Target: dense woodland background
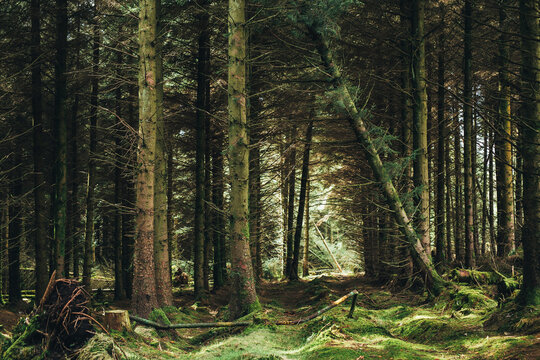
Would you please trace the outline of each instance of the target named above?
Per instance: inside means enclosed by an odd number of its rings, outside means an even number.
[[[540,218],[539,4],[536,0],[344,1],[200,1],[160,0],[123,1],[108,0],[4,1],[0,13],[0,239],[2,300],[16,304],[34,287],[39,299],[51,274],[82,279],[85,286],[103,287],[100,278],[113,278],[115,299],[132,298],[135,311],[146,316],[152,307],[172,303],[171,280],[181,281],[178,269],[190,275],[197,298],[225,285],[231,285],[231,314],[234,319],[257,306],[255,282],[333,271],[365,272],[365,276],[399,287],[425,287],[436,295],[445,281],[439,275],[452,268],[491,269],[507,275],[523,275],[520,299],[536,305],[540,300]]]

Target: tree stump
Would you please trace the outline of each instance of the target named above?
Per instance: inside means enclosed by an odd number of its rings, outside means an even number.
[[[107,329],[121,331],[125,329],[128,331],[132,330],[128,312],[127,310],[113,310],[105,312],[105,317],[104,324]]]

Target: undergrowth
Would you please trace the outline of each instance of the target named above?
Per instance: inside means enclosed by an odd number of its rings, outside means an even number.
[[[538,333],[538,309],[525,308],[519,309],[508,305],[498,306],[488,290],[464,284],[450,288],[429,304],[413,297],[397,297],[384,289],[357,287],[361,294],[353,318],[347,318],[350,301],[309,322],[299,325],[278,326],[270,324],[277,320],[303,317],[319,309],[344,293],[343,289],[335,290],[327,278],[320,279],[294,287],[287,285],[287,291],[301,291],[304,299],[294,311],[284,306],[279,298],[274,298],[263,306],[261,310],[243,320],[254,318],[254,325],[244,328],[230,328],[177,330],[177,339],[140,326],[136,326],[134,334],[113,333],[114,337],[124,350],[129,359],[133,359],[137,356],[146,359],[250,359],[254,360],[305,359],[497,359],[509,357],[526,359],[533,346],[539,345],[534,335]],[[183,322],[192,323],[224,320],[224,311],[195,306],[189,307],[164,309],[155,315],[164,316],[173,323]],[[107,349],[115,349],[109,343]]]

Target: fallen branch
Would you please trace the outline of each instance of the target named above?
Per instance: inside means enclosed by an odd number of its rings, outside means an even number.
[[[164,330],[184,328],[203,328],[226,327],[236,327],[249,326],[253,324],[253,321],[225,322],[201,323],[195,323],[189,324],[185,323],[181,324],[172,324],[168,325],[160,324],[156,322],[133,315],[129,315],[130,319],[138,322],[141,324],[153,327],[159,330]],[[358,290],[353,290],[348,294],[333,302],[327,306],[313,314],[305,318],[297,320],[288,320],[266,323],[269,325],[296,325],[305,323],[316,318],[326,312],[346,301],[349,297],[353,296],[353,300],[349,314],[351,318],[354,311],[356,302],[356,298],[358,294]]]

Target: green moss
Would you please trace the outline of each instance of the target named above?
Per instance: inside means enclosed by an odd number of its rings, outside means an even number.
[[[497,302],[483,294],[480,290],[467,287],[461,287],[455,294],[453,306],[455,310],[467,309],[488,310],[495,308],[497,306]]]
[[[433,316],[434,317],[427,317],[420,315],[407,320],[402,326],[398,327],[395,331],[396,334],[407,339],[422,342],[440,342],[455,339],[464,336],[472,331],[470,327],[463,325],[461,321],[453,319]]]
[[[159,308],[157,308],[152,311],[149,316],[149,319],[155,322],[160,323],[166,325],[170,325],[171,323],[164,310]]]
[[[487,272],[475,270],[463,269],[453,269],[450,273],[450,279],[458,282],[462,282],[479,285],[482,284],[496,284],[499,280],[501,276],[495,272]]]
[[[317,359],[340,360],[357,359],[362,353],[358,350],[348,348],[344,348],[333,346],[325,347],[312,351],[306,355],[305,360]]]
[[[121,356],[121,352],[115,344],[113,339],[103,334],[96,334],[81,350],[78,357],[79,360],[112,360],[116,359]]]

